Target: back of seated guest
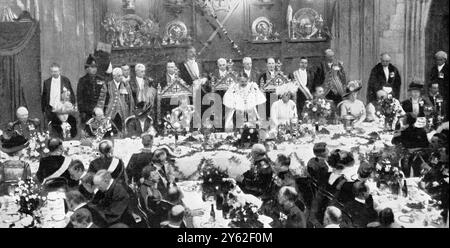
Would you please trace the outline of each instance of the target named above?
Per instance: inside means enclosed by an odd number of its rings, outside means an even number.
[[[146,166],[142,171],[142,177],[144,178],[144,182],[139,186],[140,197],[140,201],[149,216],[149,220],[151,227],[155,228],[159,228],[163,216],[168,213],[163,208],[160,201],[165,198],[159,189],[158,190],[159,174],[156,168],[152,166]]]
[[[106,223],[104,219],[101,215],[80,192],[76,190],[72,190],[68,192],[66,192],[66,200],[68,208],[70,211],[75,212],[81,209],[85,209],[89,211],[92,221],[96,226],[101,227],[105,227]],[[72,227],[70,224],[66,227],[70,228]]]
[[[91,213],[86,209],[79,209],[74,212],[74,213],[70,218],[71,224],[72,224],[74,228],[100,228],[97,226],[93,223]]]
[[[342,222],[342,214],[341,210],[336,207],[332,206],[328,206],[326,210],[324,215],[324,219],[323,224],[325,228],[340,228],[341,220]]]
[[[326,143],[318,143],[314,145],[313,150],[315,157],[310,160],[307,165],[308,171],[309,176],[317,183],[319,187],[323,187],[327,184],[330,173],[330,168],[327,161],[330,152],[329,151]]]
[[[170,211],[167,221],[161,222],[161,228],[186,228],[186,226],[184,222],[185,213],[185,209],[184,207],[180,205],[175,205]]]
[[[391,208],[386,208],[379,213],[379,221],[380,225],[379,228],[401,228],[403,227],[396,223],[395,222],[394,214]]]
[[[366,228],[368,224],[376,220],[377,218],[377,212],[373,209],[373,205],[368,203],[367,200],[370,196],[368,187],[366,186],[364,182],[358,182],[354,184],[353,192],[355,196],[353,200],[349,202],[344,205],[344,211],[352,216],[353,227],[358,228]]]
[[[306,212],[306,208],[299,206],[298,202],[299,196],[295,188],[291,187],[284,187],[280,189],[278,196],[278,202],[282,207],[282,211],[288,218],[282,222],[282,228],[306,228],[306,223],[307,217]],[[299,208],[302,207],[303,209]]]
[[[427,148],[429,145],[429,143],[426,130],[423,128],[418,128],[414,126],[418,118],[412,113],[407,113],[405,120],[406,129],[400,132],[397,131],[394,135],[394,137],[392,140],[392,144],[397,145],[401,145],[405,148],[409,149],[420,148]]]

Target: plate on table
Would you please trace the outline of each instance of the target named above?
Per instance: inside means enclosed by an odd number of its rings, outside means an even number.
[[[201,222],[200,225],[201,228],[225,228],[227,227],[222,224],[217,222],[205,221],[206,222]]]
[[[205,211],[202,209],[194,209],[196,210],[191,210],[190,213],[191,216],[194,217],[203,216],[205,215]]]
[[[197,186],[195,185],[189,185],[191,186],[186,186],[182,187],[183,191],[188,192],[196,192],[197,190]]]
[[[407,223],[411,224],[415,222],[415,220],[413,217],[412,219],[410,215],[402,215],[398,217],[398,220],[403,223]]]

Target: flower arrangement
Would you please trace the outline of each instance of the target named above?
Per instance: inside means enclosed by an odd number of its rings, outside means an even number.
[[[386,125],[389,129],[394,129],[393,125],[395,125],[398,118],[402,113],[403,111],[400,102],[391,95],[388,95],[388,96],[378,101],[378,109],[376,113],[376,115],[380,118],[384,118]]]
[[[35,160],[40,159],[41,156],[49,152],[49,151],[46,144],[48,140],[50,137],[48,132],[43,133],[35,132],[36,133],[32,133],[29,140],[30,144],[29,145],[25,150],[24,154],[25,158],[27,158],[31,160]]]
[[[40,186],[34,182],[32,178],[29,178],[24,180],[20,180],[17,187],[14,192],[14,197],[16,202],[19,206],[19,213],[25,214],[29,215],[34,216],[36,211],[42,206],[42,202],[46,199],[40,196]]]
[[[224,179],[229,178],[228,170],[223,170],[216,166],[213,159],[203,158],[198,166],[198,172],[200,173],[200,177],[203,181],[202,187],[203,193],[203,198],[207,198],[211,196],[215,196],[220,193],[229,191],[233,187]]]
[[[391,190],[394,194],[399,194],[400,192],[401,184],[401,180],[405,178],[404,174],[403,173],[400,169],[400,168],[396,166],[392,166],[390,161],[387,159],[383,159],[381,162],[377,163],[376,168],[376,177],[377,185],[379,186],[382,184],[386,184]]]
[[[230,226],[232,227],[243,228],[262,228],[265,226],[258,220],[259,218],[258,212],[258,208],[255,204],[247,203],[243,206],[241,206],[237,208],[233,208],[230,212],[230,220],[231,218]]]
[[[321,124],[326,124],[328,118],[332,115],[333,111],[331,102],[323,98],[318,98],[311,101],[307,101],[305,106],[303,110],[303,114],[302,115],[305,122],[311,121],[318,122]]]

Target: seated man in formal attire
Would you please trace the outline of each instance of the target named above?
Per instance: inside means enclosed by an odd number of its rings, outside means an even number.
[[[61,107],[54,110],[56,118],[52,120],[49,124],[49,129],[50,137],[58,138],[64,141],[76,139],[78,134],[78,129],[77,120],[74,116],[75,110],[71,103],[64,103]]]
[[[106,117],[111,119],[120,132],[124,132],[124,121],[130,116],[135,107],[135,103],[133,98],[131,89],[128,83],[124,81],[122,69],[116,67],[113,71],[113,80],[103,85],[98,101],[97,107],[104,109],[105,115]]]
[[[253,82],[258,83],[258,79],[259,73],[253,67],[252,58],[248,57],[244,57],[242,62],[243,64],[243,70],[238,74],[246,74],[250,81],[251,82]]]
[[[101,139],[106,138],[110,138],[118,134],[119,132],[117,128],[110,118],[105,117],[103,109],[99,108],[94,108],[94,117],[87,121],[86,126],[86,132],[89,136],[93,137],[97,137]]]
[[[368,187],[366,186],[364,182],[359,182],[354,184],[353,193],[354,191],[355,198],[351,201],[344,205],[344,211],[348,213],[352,216],[353,227],[358,228],[366,228],[368,224],[376,220],[377,220],[377,214],[374,209],[372,204],[368,204],[366,201],[370,196]]]
[[[330,153],[327,147],[327,144],[322,142],[323,143],[318,143],[314,145],[313,150],[315,157],[311,159],[307,164],[308,172],[309,176],[314,180],[318,187],[323,188],[327,185],[329,176],[331,171],[331,167],[329,166],[327,161]]]
[[[161,228],[186,228],[186,226],[184,222],[185,213],[185,209],[183,206],[179,205],[173,207],[172,208],[169,213],[168,220],[166,221],[161,222]]]
[[[101,170],[106,170],[111,174],[112,178],[126,183],[126,176],[125,167],[122,159],[113,156],[114,150],[113,143],[108,140],[100,142],[99,147],[100,157],[92,161],[89,166],[88,172],[92,173],[96,173]]]
[[[119,223],[123,223],[131,227],[135,226],[136,223],[130,208],[130,195],[124,187],[122,183],[112,178],[111,173],[106,170],[99,170],[94,177],[94,183],[99,191],[102,193],[103,197],[95,204],[94,209],[97,210],[106,222],[107,226],[110,226]]]
[[[14,132],[8,132],[1,135],[0,140],[1,145],[0,148],[1,152],[5,153],[8,156],[5,158],[2,157],[2,162],[0,162],[0,195],[8,195],[10,186],[18,183],[19,179],[27,179],[32,177],[30,165],[21,158],[23,155],[23,150],[29,146],[28,140],[24,137]]]
[[[244,74],[245,75],[240,75],[239,82],[232,85],[224,95],[223,104],[232,110],[226,116],[225,128],[228,130],[233,129],[234,126],[240,128],[245,123],[250,123],[255,124],[260,118],[257,111],[257,106],[266,102],[266,98],[255,83],[249,81],[248,77]],[[233,117],[236,112],[236,125],[233,124]]]
[[[322,85],[325,91],[325,95],[327,99],[334,101],[335,105],[339,104],[342,100],[342,96],[345,94],[345,90],[347,81],[346,74],[344,70],[343,63],[340,61],[336,60],[335,53],[332,49],[327,49],[325,52],[325,61],[322,62],[318,68],[315,75],[315,86],[319,86]]]
[[[78,209],[71,215],[70,219],[70,223],[73,227],[74,228],[99,228],[99,226],[95,225],[92,220],[92,216],[90,211],[86,209]]]
[[[280,125],[290,125],[292,121],[297,122],[298,120],[298,113],[296,103],[292,99],[297,92],[298,88],[292,83],[288,83],[277,87],[276,93],[280,99],[274,103],[271,108],[271,114],[270,116],[272,124],[272,129],[276,131]]]
[[[353,81],[348,84],[346,91],[346,93],[343,97],[346,99],[337,106],[340,111],[340,116],[342,119],[348,115],[353,116],[355,120],[353,123],[354,126],[357,126],[366,120],[366,110],[363,102],[357,99],[358,92],[362,89],[361,83],[357,81]]]
[[[400,96],[401,80],[400,74],[398,70],[395,66],[391,64],[391,56],[384,52],[381,56],[381,62],[374,67],[371,72],[368,84],[367,99],[368,102],[372,102],[377,100],[376,95],[379,90],[383,90],[390,94],[395,98],[399,99]]]
[[[161,149],[157,149],[154,153],[152,160],[152,166],[155,167],[160,175],[160,185],[164,187],[167,190],[175,181],[174,170],[172,166],[168,160],[167,152],[165,150]]]
[[[224,58],[219,58],[217,61],[217,69],[214,71],[215,72],[210,74],[211,81],[217,82],[226,77],[228,73],[228,63],[226,59]]]
[[[298,204],[299,195],[295,188],[286,186],[280,189],[278,196],[278,202],[282,207],[282,213],[285,217],[285,219],[281,221],[281,228],[306,228],[307,216],[306,211],[306,207],[302,204]]]
[[[420,117],[425,117],[424,109],[426,105],[431,105],[428,101],[428,99],[422,97],[423,83],[419,81],[415,80],[409,85],[408,91],[409,93],[409,98],[406,100],[402,102],[402,106],[405,112],[408,113],[413,113],[415,116]]]
[[[71,179],[79,183],[74,188],[78,190],[78,191],[82,193],[84,197],[88,199],[92,199],[94,194],[94,190],[92,181],[93,173],[88,173],[83,164],[80,160],[73,160],[69,167],[68,171],[69,171]]]
[[[47,144],[47,148],[49,152],[48,156],[40,158],[40,161],[38,170],[36,173],[36,177],[40,183],[44,183],[51,179],[62,177],[66,179],[69,185],[69,186],[78,185],[77,182],[72,180],[69,171],[69,167],[72,162],[72,158],[63,156],[63,152],[64,150],[62,140],[57,138],[51,138]]]
[[[125,121],[127,137],[138,137],[145,133],[151,133],[152,135],[156,135],[156,132],[153,126],[154,121],[153,120],[149,115],[150,109],[151,108],[145,107],[145,102],[141,102],[136,105],[134,112],[134,115],[128,117]]]
[[[153,144],[153,136],[149,134],[144,134],[141,136],[143,147],[140,152],[132,155],[127,166],[126,170],[128,178],[128,182],[132,184],[139,184],[142,177],[142,169],[151,164],[153,156],[152,148]]]
[[[323,224],[325,228],[341,228],[340,225],[342,221],[342,211],[338,208],[333,206],[329,206],[326,210],[324,215],[324,219]]]
[[[377,100],[374,101],[369,103],[366,108],[366,121],[369,122],[373,122],[377,123],[381,121],[381,117],[377,114],[381,109],[383,100],[387,98],[388,97],[392,97],[394,96],[388,94],[387,92],[383,90],[379,90],[377,93]],[[399,109],[398,116],[403,116],[406,114],[403,109],[400,102],[397,99],[393,98],[392,99],[395,105],[396,104]]]
[[[300,111],[304,108],[305,102],[309,100],[313,100],[314,96],[311,92],[314,88],[314,72],[308,68],[308,59],[305,57],[301,57],[300,60],[298,69],[289,75],[289,79],[297,83],[299,91],[296,91],[297,107]]]
[[[24,107],[19,107],[16,112],[17,121],[10,123],[8,129],[15,131],[19,134],[23,136],[27,139],[30,139],[31,136],[37,132],[40,132],[40,120],[38,119],[30,119],[28,110]]]
[[[107,226],[106,225],[106,221],[104,219],[92,205],[93,204],[89,203],[89,200],[84,197],[82,193],[76,190],[74,190],[66,192],[66,200],[68,208],[69,211],[74,212],[78,211],[82,209],[89,211],[91,219],[90,223],[91,222],[98,227],[102,228]],[[70,228],[74,227],[70,222],[66,228]]]
[[[415,126],[417,121],[417,117],[412,113],[408,113],[403,121],[405,124],[402,131],[396,131],[392,140],[392,144],[397,145],[401,145],[405,148],[409,149],[420,148],[425,148],[429,147],[429,143],[426,131],[424,128],[420,128]]]

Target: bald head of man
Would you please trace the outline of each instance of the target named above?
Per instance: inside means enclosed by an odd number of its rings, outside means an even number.
[[[103,141],[99,144],[99,150],[102,155],[106,157],[108,157],[112,156],[113,152],[113,143],[111,141],[107,140]]]
[[[339,226],[342,220],[342,211],[338,208],[333,206],[329,206],[326,210],[324,216],[324,224],[326,227],[330,225],[334,225]]]
[[[27,121],[29,117],[29,113],[27,109],[28,108],[23,107],[19,107],[16,112],[16,115],[17,119],[21,122],[25,122]]]

